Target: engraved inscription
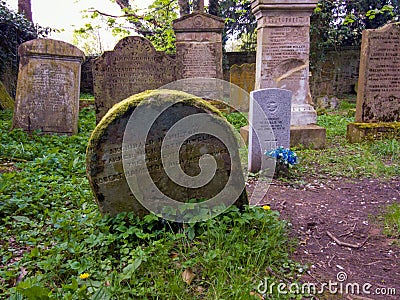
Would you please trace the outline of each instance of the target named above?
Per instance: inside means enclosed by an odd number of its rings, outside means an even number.
[[[217,77],[217,69],[215,49],[214,50],[213,44],[207,43],[188,43],[184,49],[185,54],[184,54],[182,59],[183,67],[183,74],[184,78],[201,77],[209,77],[213,78]]]
[[[360,67],[359,89],[357,105],[356,121],[361,122],[391,122],[400,121],[400,81],[399,77],[400,71],[400,54],[398,46],[400,41],[400,26],[394,24],[390,24],[380,29],[374,30],[368,30],[364,32],[362,47],[362,55]]]
[[[96,119],[98,123],[108,110],[115,104],[127,98],[132,95],[148,90],[156,89],[161,86],[176,80],[176,70],[175,61],[164,53],[156,51],[149,41],[140,37],[127,37],[119,42],[114,49],[114,51],[108,51],[95,61],[93,70],[94,82],[95,103],[97,112]]]

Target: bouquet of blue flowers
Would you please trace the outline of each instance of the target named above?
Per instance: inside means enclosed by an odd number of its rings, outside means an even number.
[[[289,149],[286,149],[282,146],[274,150],[268,151],[265,152],[265,155],[276,159],[278,163],[282,165],[291,166],[297,163],[297,156],[295,152]]]

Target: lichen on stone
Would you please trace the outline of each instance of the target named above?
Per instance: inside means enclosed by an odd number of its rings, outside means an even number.
[[[0,108],[3,109],[13,109],[14,107],[14,101],[8,93],[4,86],[2,82],[0,80]]]

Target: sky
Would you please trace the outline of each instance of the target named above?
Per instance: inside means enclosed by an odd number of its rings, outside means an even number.
[[[100,11],[115,15],[119,15],[122,14],[118,5],[109,0],[56,0],[31,0],[32,12],[34,23],[37,23],[44,27],[49,27],[58,29],[62,29],[65,31],[58,33],[52,33],[51,38],[65,41],[71,43],[74,29],[78,29],[86,23],[89,23],[89,19],[82,19],[82,11],[89,8],[94,7]],[[101,32],[102,38],[104,42],[104,50],[111,50],[117,42],[115,38],[108,32]],[[134,3],[140,8],[145,8],[152,3],[152,0],[135,0]],[[7,5],[13,10],[17,11],[17,6],[18,0],[6,0]]]

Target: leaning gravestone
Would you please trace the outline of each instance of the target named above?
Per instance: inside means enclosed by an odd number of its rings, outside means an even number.
[[[167,90],[145,91],[133,96],[117,104],[108,112],[95,129],[90,139],[87,152],[87,174],[101,212],[112,215],[132,211],[139,216],[146,215],[148,211],[157,212],[172,209],[169,199],[176,203],[186,202],[192,199],[215,199],[227,193],[227,201],[233,201],[229,204],[242,205],[247,202],[236,137],[230,124],[223,119],[218,111],[206,102],[194,96],[181,92]],[[207,180],[202,181],[198,185],[193,183],[204,172],[209,175]],[[206,133],[210,126],[216,128],[217,134]],[[178,129],[184,120],[188,122]],[[197,122],[205,117],[207,121]],[[231,150],[228,145],[234,146]]]
[[[94,62],[93,69],[94,90],[96,111],[96,119],[97,124],[110,108],[115,104],[134,94],[148,90],[156,89],[166,84],[176,80],[176,69],[175,60],[162,52],[156,51],[151,42],[144,38],[137,36],[129,36],[119,41],[112,51],[107,51]]]
[[[380,29],[370,30],[363,31],[360,67],[358,89],[356,115],[356,122],[400,122],[400,52],[399,48],[400,42],[400,23],[386,25]]]
[[[78,123],[81,63],[84,59],[84,55],[82,51],[70,44],[60,41],[49,39],[36,39],[21,44],[18,50],[20,58],[18,79],[13,124],[13,128],[21,128],[29,132],[36,130],[40,130],[45,133],[68,134],[75,134],[78,130]]]
[[[249,136],[249,148],[248,157],[249,171],[254,173],[263,169],[262,165],[266,160],[265,152],[276,149],[278,147],[282,146],[285,148],[290,148],[290,132],[291,104],[292,92],[287,90],[279,89],[264,89],[251,92],[250,99],[249,121],[250,125]]]

